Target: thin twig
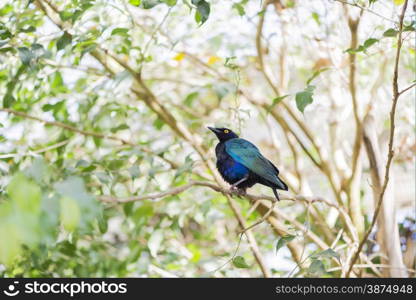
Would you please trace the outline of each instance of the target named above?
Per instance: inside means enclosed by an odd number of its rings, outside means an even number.
[[[414,83],[412,84],[406,88],[405,88],[398,93],[400,95],[404,93],[412,88],[416,86],[416,83]]]
[[[47,147],[35,150],[30,150],[26,153],[21,153],[23,154],[17,153],[12,153],[8,154],[0,155],[0,159],[17,157],[22,156],[34,156],[38,154],[42,153],[59,148],[65,145],[69,142],[69,139],[67,139],[52,145],[48,146]]]
[[[355,3],[351,3],[347,1],[337,0],[332,0],[346,5],[348,5],[361,9],[362,11],[366,11],[379,17],[390,22],[396,24],[398,23],[394,20],[388,18],[366,7],[360,6],[359,4]]]

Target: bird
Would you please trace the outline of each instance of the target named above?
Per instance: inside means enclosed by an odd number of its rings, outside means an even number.
[[[284,181],[279,178],[279,170],[271,161],[264,157],[256,146],[247,140],[241,138],[229,128],[220,128],[208,127],[216,136],[220,142],[216,146],[215,151],[217,160],[216,165],[219,172],[224,180],[231,185],[231,191],[244,195],[247,189],[258,183],[270,187],[278,201],[280,200],[277,190],[282,190],[287,191],[288,187]]]

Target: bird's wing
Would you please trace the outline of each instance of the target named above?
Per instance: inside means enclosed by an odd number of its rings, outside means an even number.
[[[281,180],[278,177],[279,170],[268,160],[262,155],[257,147],[248,141],[240,138],[235,138],[225,142],[225,150],[233,159],[261,177],[279,186],[282,186]]]

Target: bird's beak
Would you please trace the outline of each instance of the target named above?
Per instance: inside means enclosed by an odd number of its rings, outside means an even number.
[[[218,129],[211,127],[207,127],[207,128],[216,134],[218,133]]]

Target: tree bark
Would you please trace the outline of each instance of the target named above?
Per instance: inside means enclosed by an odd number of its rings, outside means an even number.
[[[387,187],[377,223],[377,241],[380,247],[380,252],[387,256],[382,258],[382,264],[387,264],[392,267],[383,270],[383,275],[390,277],[407,277],[408,275],[403,259],[400,244],[399,232],[396,218],[396,214],[394,198],[394,187],[392,181]],[[387,155],[382,154],[379,146],[373,117],[369,113],[364,120],[364,143],[369,161],[373,193],[374,197],[374,204],[376,207],[382,187],[382,179],[385,175],[384,167],[386,162],[381,158]]]

